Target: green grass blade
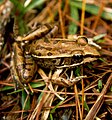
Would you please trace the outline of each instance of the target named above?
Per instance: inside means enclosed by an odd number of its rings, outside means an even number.
[[[99,92],[101,90],[103,85],[102,80],[99,80],[98,82],[98,86]]]
[[[65,99],[61,101],[51,110],[50,114],[56,113],[55,112],[55,111],[59,105],[61,105],[66,98]]]
[[[25,11],[25,8],[23,4],[18,0],[10,0],[14,5],[14,9],[17,9],[13,11],[18,11],[19,12],[19,16],[22,15],[20,16],[24,15]]]
[[[21,102],[23,111],[24,110],[29,110],[30,108],[30,98],[29,96],[26,102],[26,99],[28,95],[23,89],[22,93]]]
[[[46,0],[32,0],[32,2],[25,8],[25,12],[26,12],[36,7],[40,7]]]
[[[70,16],[77,21],[79,20],[79,16],[78,9],[71,4],[69,4],[70,6]],[[69,25],[69,32],[67,33],[71,34],[75,34],[76,33],[78,28],[76,24],[71,21]]]
[[[86,12],[88,12],[94,15],[97,15],[99,11],[99,7],[92,4],[86,4],[86,9],[85,7]],[[101,15],[101,17],[107,20],[111,20],[112,22],[112,13],[110,12],[103,11]],[[82,9],[82,2],[79,2],[74,0],[70,0],[70,4],[74,6],[75,7],[80,8],[78,9]]]

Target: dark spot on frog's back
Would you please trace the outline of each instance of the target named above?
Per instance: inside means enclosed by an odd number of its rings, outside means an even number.
[[[53,49],[50,47],[48,47],[45,49],[51,51]]]
[[[41,53],[39,51],[38,56],[41,56]]]
[[[39,49],[41,50],[46,48],[42,47],[44,46],[38,45],[36,46],[36,50],[40,50]]]
[[[50,52],[48,52],[47,55],[50,56],[53,54]]]

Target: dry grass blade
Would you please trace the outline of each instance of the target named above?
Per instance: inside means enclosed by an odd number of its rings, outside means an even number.
[[[86,0],[83,0],[82,8],[81,21],[81,26],[80,35],[83,35],[84,31],[83,32],[84,29],[83,28],[84,24],[85,12]]]
[[[55,95],[54,94],[50,94],[49,97],[43,107],[44,108],[45,107],[46,108],[52,105]],[[41,117],[41,120],[47,120],[48,117],[50,112],[50,109],[47,109],[43,110]],[[56,90],[57,92],[58,87],[56,84],[54,87],[55,92]]]
[[[50,94],[51,93],[43,93],[43,94],[40,101],[39,102],[36,106],[34,110],[29,119],[26,120],[34,120],[36,118],[38,120],[39,118],[40,113],[41,115],[41,112],[42,108],[44,103],[45,105],[45,103],[48,98]],[[47,86],[46,88],[43,90],[47,90]]]
[[[43,79],[44,80],[45,80],[46,85],[50,90],[52,92],[56,95],[59,99],[64,100],[64,98],[58,95],[54,89],[51,81],[49,80],[52,78],[47,77],[42,69],[39,69],[38,72],[41,76]],[[55,79],[56,79],[56,78],[55,77]]]
[[[75,85],[74,84],[74,88],[76,95],[75,93],[76,103],[76,112],[77,110],[76,115],[76,119],[78,120],[79,116],[78,118],[78,110],[79,112],[80,118],[82,118],[81,107],[80,109],[80,104],[78,96],[77,86]]]
[[[104,101],[104,96],[106,93],[111,83],[112,79],[112,72],[107,81],[107,82],[104,87],[101,93],[101,96],[100,94],[92,108],[90,110],[85,119],[86,120],[95,120],[93,119],[97,116],[96,115],[100,109]]]
[[[58,5],[59,17],[59,19],[61,27],[62,37],[65,38],[65,32],[64,25],[63,16],[61,8],[62,0],[59,0]]]

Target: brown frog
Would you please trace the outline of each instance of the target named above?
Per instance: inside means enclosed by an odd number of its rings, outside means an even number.
[[[58,27],[55,25],[53,26],[49,24],[43,24],[45,25],[41,25],[27,35],[21,36],[16,37],[16,41],[13,45],[12,62],[12,74],[14,78],[17,81],[21,84],[27,83],[32,80],[36,71],[37,71],[37,65],[43,68],[47,68],[51,70],[57,71],[57,70],[61,69],[61,71],[59,74],[61,73],[64,68],[66,69],[73,68],[82,64],[96,60],[100,55],[95,46],[94,45],[90,45],[88,44],[88,40],[86,37],[82,36],[78,36],[74,38],[71,39],[53,38],[58,31]],[[83,78],[83,76],[79,76],[77,79]]]

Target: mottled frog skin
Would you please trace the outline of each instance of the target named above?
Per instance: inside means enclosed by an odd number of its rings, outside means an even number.
[[[45,24],[41,25],[31,32],[30,33],[23,36],[16,36],[15,41],[17,41],[13,44],[12,63],[12,72],[13,78],[17,81],[22,84],[27,83],[33,79],[34,75],[37,70],[38,67],[45,68],[52,70],[67,68],[73,68],[76,66],[89,62],[91,62],[97,59],[100,55],[98,51],[97,52],[96,47],[88,44],[88,40],[86,37],[82,36],[83,37],[80,36],[74,39],[75,38],[70,39],[54,38],[58,31],[58,26],[56,25]],[[85,42],[81,42],[80,40],[81,39]]]
[[[49,39],[49,41],[46,40],[46,38],[44,38],[38,41],[33,41],[30,45],[30,53],[37,61],[36,63],[40,65],[42,67],[51,69],[58,68],[67,68],[74,67],[80,63],[80,64],[83,63],[94,61],[99,55],[99,54],[95,47],[91,46],[90,45],[86,43],[85,45],[82,43],[78,43],[78,39],[79,39],[77,36],[77,40],[61,39]],[[84,37],[83,39],[85,39]]]

